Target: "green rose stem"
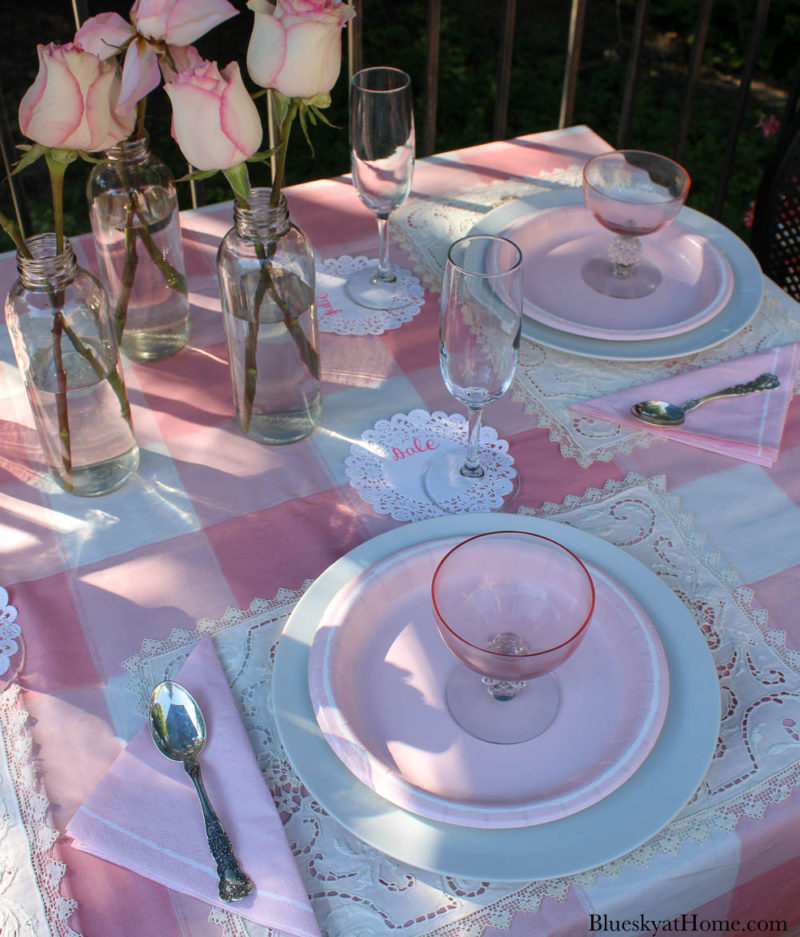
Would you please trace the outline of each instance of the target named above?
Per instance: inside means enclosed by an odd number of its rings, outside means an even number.
[[[297,317],[292,315],[292,310],[279,294],[274,284],[270,262],[278,246],[273,242],[265,247],[258,238],[255,242],[255,252],[260,262],[260,277],[254,297],[253,315],[249,322],[245,346],[245,363],[244,392],[240,417],[243,432],[248,433],[250,426],[258,376],[257,349],[261,307],[267,293],[281,311],[285,326],[295,342],[301,359],[315,377],[319,378],[319,355],[310,343]],[[285,169],[287,149],[293,121],[298,111],[297,105],[292,101],[281,127],[281,140],[278,148],[270,202],[270,208],[279,206],[281,186]],[[223,171],[233,190],[237,204],[245,208],[249,208],[250,187],[246,164],[242,163]]]
[[[124,243],[125,249],[120,291],[115,306],[114,322],[117,341],[121,342],[125,326],[130,299],[139,260],[136,250],[136,237],[140,239],[153,262],[163,274],[166,284],[169,288],[186,295],[188,290],[186,278],[171,265],[152,237],[145,213],[140,204],[140,194],[130,180],[122,162],[119,163],[118,172],[128,197],[125,207]],[[146,99],[139,101],[136,139],[143,135],[144,103]],[[134,227],[134,217],[138,218],[140,226]]]
[[[124,263],[119,293],[115,304],[114,321],[115,334],[117,342],[121,342],[126,322],[130,297],[138,264],[138,255],[136,251],[135,231],[133,227],[134,211],[132,201],[132,193],[129,193],[129,199],[125,206],[124,244],[125,246]]]
[[[64,297],[62,291],[51,292],[51,301],[55,310],[51,332],[53,336],[53,360],[56,373],[56,406],[62,461],[65,471],[65,488],[72,490],[72,456],[68,409],[68,380],[63,360],[62,335],[66,335],[75,349],[92,367],[99,379],[107,379],[119,401],[122,417],[132,426],[130,406],[125,393],[124,385],[118,366],[107,375],[102,365],[90,348],[85,345],[68,324],[63,311]],[[45,153],[51,184],[57,256],[64,251],[63,213],[63,185],[66,168],[76,157],[75,152],[49,148]],[[29,248],[22,240],[23,256],[31,256]],[[19,249],[21,243],[15,240]]]
[[[61,455],[65,476],[64,483],[68,490],[72,490],[73,486],[72,477],[72,466],[71,443],[67,402],[67,377],[63,362],[61,342],[61,336],[63,331],[64,319],[62,311],[58,310],[53,317],[53,325],[51,330],[53,337],[53,356],[56,373],[56,403]]]
[[[69,491],[73,488],[71,438],[68,411],[68,382],[62,354],[62,334],[64,330],[63,301],[63,292],[52,294],[51,300],[56,310],[54,314],[51,332],[53,337],[53,360],[56,373],[56,407],[62,462],[65,474],[64,482]],[[50,177],[57,256],[63,252],[64,246],[63,221],[63,194],[64,178],[67,166],[71,160],[69,154],[63,155],[64,151],[49,150],[45,155]]]

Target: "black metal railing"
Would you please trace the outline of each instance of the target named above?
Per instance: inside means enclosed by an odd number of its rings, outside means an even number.
[[[741,72],[731,84],[735,91],[726,139],[714,156],[720,162],[713,183],[717,189],[709,213],[719,218],[727,195],[759,55],[769,22],[770,0],[754,0],[752,19],[746,25],[747,39]],[[494,140],[509,137],[509,111],[513,88],[514,54],[525,38],[517,35],[517,21],[528,9],[517,6],[517,0],[495,0],[490,14],[496,17],[498,42],[486,43],[486,54],[497,58],[491,131],[486,131]],[[418,152],[422,156],[436,152],[440,97],[440,61],[443,15],[460,14],[458,7],[464,0],[427,0],[424,73]],[[571,0],[563,59],[563,78],[560,90],[560,102],[553,102],[559,128],[572,125],[588,81],[581,65],[589,14],[597,15],[597,7],[586,0]],[[617,147],[629,146],[635,116],[652,7],[650,0],[635,0],[633,21],[625,41],[626,70],[617,124],[605,137]],[[683,78],[683,93],[671,155],[681,162],[685,154],[697,101],[715,0],[685,0],[689,12],[696,10],[689,57]],[[377,8],[389,0],[348,0],[359,14],[348,26],[345,62],[350,75],[364,65],[381,63],[365,62],[364,39]],[[6,170],[18,156],[5,108],[0,111],[0,148]],[[18,177],[9,179],[13,208],[25,230],[29,230],[29,215],[23,187]],[[788,127],[798,109],[798,90],[800,86],[800,57],[781,117],[782,128]],[[70,5],[71,15],[78,23],[87,16],[87,0],[63,0]],[[718,0],[717,12],[729,1]],[[524,132],[547,128],[529,127]],[[477,138],[468,143],[485,142]]]

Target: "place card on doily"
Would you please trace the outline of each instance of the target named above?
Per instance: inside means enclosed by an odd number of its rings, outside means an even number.
[[[396,266],[397,280],[391,288],[399,294],[401,305],[397,308],[385,310],[370,309],[353,302],[345,293],[345,283],[350,275],[370,266],[377,266],[378,261],[364,256],[353,257],[345,255],[337,258],[330,258],[318,263],[316,270],[316,288],[319,331],[343,335],[378,335],[387,330],[395,329],[414,318],[419,312],[424,302],[424,290],[418,278],[408,270]]]
[[[459,493],[446,503],[447,511],[430,500],[425,491],[423,476],[430,460],[443,451],[465,448],[467,439],[468,420],[461,414],[448,415],[441,411],[429,412],[420,408],[376,422],[374,427],[363,432],[359,440],[351,444],[351,454],[345,459],[346,473],[352,486],[379,514],[389,514],[396,520],[415,521],[445,514],[495,510],[502,507],[505,495],[512,491],[516,472],[513,459],[508,453],[508,441],[499,438],[495,429],[483,425],[480,436],[480,458],[485,474],[468,489]]]

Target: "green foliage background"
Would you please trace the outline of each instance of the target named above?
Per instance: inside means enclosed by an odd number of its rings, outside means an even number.
[[[485,141],[492,136],[502,6],[482,0],[443,0],[436,151],[444,151]],[[689,205],[711,213],[734,103],[734,96],[747,48],[756,0],[720,0],[715,4],[687,148],[682,160],[694,180]],[[800,3],[796,0],[772,0],[753,89],[737,148],[734,173],[721,220],[746,239],[743,217],[753,198],[775,139],[766,139],[756,125],[761,115],[781,114],[797,66],[800,47]],[[672,154],[698,5],[696,0],[652,0],[648,20],[648,38],[628,146]],[[569,21],[569,4],[561,0],[518,0],[512,85],[507,136],[552,129],[557,125]],[[636,0],[589,0],[574,121],[588,124],[614,146],[636,9]],[[18,102],[37,74],[36,43],[71,41],[75,29],[69,0],[42,0],[23,9],[5,3],[1,16],[7,53],[0,60],[0,86],[4,105],[15,128]],[[408,70],[414,82],[420,127],[425,87],[427,8],[426,0],[362,0],[363,65],[388,64]],[[332,93],[333,103],[328,116],[337,128],[313,127],[313,155],[298,131],[291,142],[287,173],[289,184],[349,171],[346,80],[343,74]],[[202,38],[197,44],[202,55],[223,65],[235,58],[243,67],[252,19],[242,0],[232,0],[241,13]],[[180,177],[186,166],[170,135],[169,101],[161,88],[150,96],[148,123],[153,148]],[[67,173],[67,232],[75,234],[89,229],[84,190],[89,167],[76,162]],[[48,186],[43,164],[25,172],[23,181],[37,232],[52,229]],[[230,192],[221,176],[202,183],[204,201],[228,200]],[[89,0],[89,15],[114,10],[127,17],[130,0]],[[12,212],[7,191],[1,191],[0,210]],[[268,184],[264,169],[254,170],[254,183]],[[181,205],[190,205],[188,185],[182,187]]]

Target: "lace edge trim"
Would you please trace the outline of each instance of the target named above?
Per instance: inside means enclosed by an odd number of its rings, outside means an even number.
[[[20,686],[12,685],[0,696],[0,727],[11,779],[28,843],[31,865],[45,910],[48,933],[56,937],[82,937],[70,924],[68,919],[78,911],[78,901],[63,894],[61,889],[66,870],[66,864],[54,856],[52,850],[60,834],[49,822],[50,803],[42,787],[33,757],[33,741],[29,727],[30,715],[23,704]]]
[[[789,766],[747,791],[735,793],[727,800],[683,817],[679,815],[647,842],[631,852],[598,867],[573,876],[533,883],[463,919],[430,932],[426,937],[478,937],[488,925],[502,931],[509,931],[516,911],[536,913],[546,896],[563,903],[571,886],[589,887],[601,877],[616,878],[631,862],[642,867],[649,866],[659,853],[675,855],[686,839],[701,845],[714,831],[733,832],[743,817],[762,819],[768,808],[788,798],[800,783],[800,762]],[[567,495],[561,503],[547,501],[540,509],[520,508],[518,514],[556,518],[558,514],[640,487],[645,487],[659,502],[675,525],[690,550],[728,587],[743,612],[752,618],[767,641],[785,649],[785,632],[766,628],[767,615],[765,610],[752,607],[753,591],[742,584],[735,570],[722,564],[720,552],[709,546],[707,537],[693,526],[694,516],[680,507],[680,496],[667,490],[666,475],[646,476],[631,471],[623,480],[608,479],[601,488],[588,487],[583,496]]]

